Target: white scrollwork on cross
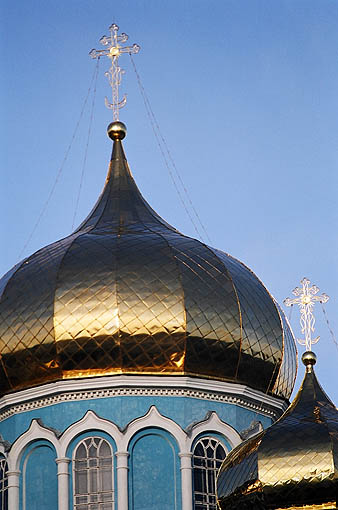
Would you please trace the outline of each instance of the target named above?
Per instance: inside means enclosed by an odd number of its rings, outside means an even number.
[[[319,288],[315,285],[310,286],[310,280],[304,277],[301,281],[302,287],[296,287],[292,292],[297,298],[286,298],[283,303],[287,306],[291,306],[295,304],[299,305],[301,314],[300,320],[301,328],[301,332],[305,335],[305,339],[297,339],[301,345],[305,345],[307,351],[312,351],[311,346],[316,343],[317,343],[320,337],[318,336],[312,340],[311,335],[314,331],[315,318],[313,313],[313,309],[315,302],[319,302],[324,303],[328,301],[329,297],[328,295],[324,293],[318,296]]]
[[[136,44],[129,46],[122,46],[120,45],[128,40],[128,35],[124,33],[118,34],[119,26],[113,23],[109,28],[110,32],[110,36],[103,36],[99,42],[108,48],[101,50],[92,49],[88,54],[93,58],[99,58],[102,56],[108,56],[111,60],[111,67],[105,74],[108,78],[112,91],[112,102],[110,103],[106,96],[105,101],[106,106],[113,111],[113,121],[119,121],[119,111],[126,103],[126,95],[119,101],[119,87],[121,83],[122,74],[124,74],[124,70],[118,66],[118,62],[119,56],[123,53],[134,54],[139,52],[140,46]]]

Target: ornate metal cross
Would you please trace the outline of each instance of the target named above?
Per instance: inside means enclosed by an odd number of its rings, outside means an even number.
[[[310,280],[304,277],[301,281],[302,287],[296,287],[292,292],[297,298],[286,298],[283,303],[287,306],[291,306],[294,304],[299,304],[301,315],[300,320],[301,328],[301,332],[305,335],[305,339],[298,339],[298,342],[302,345],[306,345],[306,350],[311,352],[311,345],[317,343],[320,337],[318,336],[312,340],[311,335],[314,330],[315,318],[313,314],[313,307],[316,302],[326,303],[330,297],[326,294],[316,295],[319,291],[319,288],[315,285],[310,286]]]
[[[122,46],[120,45],[128,40],[128,35],[124,33],[118,34],[119,26],[113,23],[109,28],[110,32],[110,36],[103,35],[99,42],[108,48],[101,50],[92,49],[88,54],[93,58],[99,58],[102,56],[108,56],[111,60],[111,67],[105,74],[108,78],[112,91],[112,104],[108,100],[106,96],[105,103],[108,108],[113,110],[113,121],[119,121],[119,111],[126,103],[126,94],[119,102],[119,86],[121,83],[122,74],[124,74],[124,70],[119,67],[118,62],[119,56],[123,53],[138,53],[140,49],[140,45],[134,44],[131,46]]]

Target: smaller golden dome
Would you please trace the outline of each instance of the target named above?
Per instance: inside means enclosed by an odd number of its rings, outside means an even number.
[[[217,482],[217,494],[220,510],[234,510],[243,509],[247,510],[318,509],[327,510],[337,508],[338,482],[337,472],[338,466],[338,411],[320,386],[312,368],[316,361],[316,355],[310,351],[303,353],[302,359],[307,369],[302,385],[295,399],[283,416],[272,426],[241,444],[230,453],[221,467]]]

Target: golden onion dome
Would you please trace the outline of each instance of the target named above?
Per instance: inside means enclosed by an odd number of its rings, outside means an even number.
[[[288,399],[292,390],[296,372],[296,351],[293,336],[282,311],[257,277],[243,264],[225,253],[184,235],[168,224],[149,206],[140,193],[129,170],[121,142],[127,132],[123,123],[112,123],[108,128],[108,134],[115,142],[104,189],[91,213],[71,235],[41,249],[18,264],[0,280],[0,365],[1,393],[61,379],[120,374],[153,374],[191,375],[241,383],[262,391]]]
[[[320,386],[312,368],[316,361],[315,354],[309,351],[304,353],[302,359],[307,369],[302,385],[293,402],[281,418],[270,427],[240,445],[231,452],[222,465],[217,479],[217,494],[220,510],[273,510],[292,509],[327,510],[337,508],[338,499],[338,411]]]

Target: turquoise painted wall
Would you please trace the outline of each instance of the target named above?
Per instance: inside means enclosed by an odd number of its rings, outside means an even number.
[[[155,405],[161,414],[172,419],[184,429],[192,423],[203,420],[208,412],[215,411],[221,419],[239,431],[247,428],[253,419],[260,420],[265,428],[271,424],[271,419],[241,407],[231,404],[187,397],[129,396],[114,397],[70,402],[64,402],[15,415],[5,420],[0,423],[0,433],[4,439],[12,442],[28,429],[32,420],[40,418],[46,426],[52,427],[62,432],[73,423],[81,419],[88,410],[92,410],[99,416],[113,422],[123,429],[134,419],[146,414],[151,405]]]
[[[181,508],[181,492],[178,450],[176,442],[169,434],[162,430],[156,429],[146,429],[134,437],[130,445],[129,493],[130,497],[129,506],[130,510],[173,510]]]
[[[55,461],[56,456],[54,449],[49,443],[42,441],[38,441],[27,448],[21,463],[21,479],[20,510],[58,510],[57,467]]]

